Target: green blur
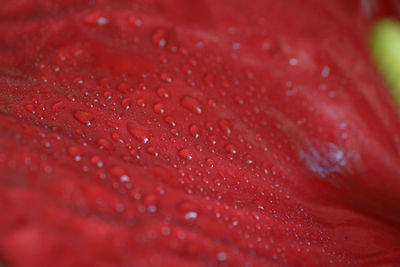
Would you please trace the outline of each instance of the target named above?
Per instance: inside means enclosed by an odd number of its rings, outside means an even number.
[[[370,37],[370,46],[373,57],[380,71],[388,85],[389,85],[398,105],[400,106],[400,23],[393,19],[385,19],[378,22],[373,26]]]

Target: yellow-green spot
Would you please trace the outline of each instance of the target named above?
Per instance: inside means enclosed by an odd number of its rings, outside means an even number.
[[[370,46],[373,57],[381,73],[391,89],[394,96],[399,106],[400,106],[400,23],[393,19],[385,19],[378,22],[373,26],[370,37]]]

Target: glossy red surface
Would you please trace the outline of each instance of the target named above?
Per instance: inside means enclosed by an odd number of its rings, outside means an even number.
[[[369,25],[379,16],[400,14],[398,1],[293,0],[277,1],[204,1],[169,0],[165,1],[61,1],[5,0],[0,8],[0,259],[7,266],[204,266],[331,265],[364,264],[395,265],[400,263],[400,120],[394,103],[368,58],[365,42]]]

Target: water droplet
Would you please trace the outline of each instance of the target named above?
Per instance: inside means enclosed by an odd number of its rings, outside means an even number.
[[[121,182],[129,182],[130,180],[130,179],[126,172],[123,168],[117,166],[113,166],[109,171],[110,174],[115,177],[120,179]]]
[[[250,165],[251,164],[255,163],[254,162],[253,157],[248,154],[247,153],[244,157],[245,162]]]
[[[136,102],[136,104],[140,107],[144,108],[146,105],[145,101],[142,99],[138,99]]]
[[[104,17],[100,17],[97,19],[97,23],[100,25],[104,25],[108,23],[108,19]]]
[[[181,100],[181,104],[183,107],[196,114],[201,114],[202,112],[202,106],[199,100],[193,97],[189,96],[184,96]]]
[[[153,194],[148,194],[144,197],[143,202],[148,208],[148,211],[152,213],[156,212],[157,211],[158,201],[159,203],[157,196]]]
[[[91,113],[84,111],[78,111],[74,112],[74,118],[80,122],[81,123],[87,126],[91,126],[93,122],[94,118],[94,117]]]
[[[207,102],[207,103],[210,108],[214,108],[218,105],[217,104],[216,100],[212,99],[209,99]]]
[[[107,100],[110,100],[112,97],[112,93],[109,91],[105,91],[103,95],[105,96],[103,97]]]
[[[321,72],[321,76],[324,78],[327,78],[329,76],[330,72],[330,67],[328,66],[324,66]]]
[[[191,125],[189,129],[190,134],[197,139],[198,138],[200,137],[200,130],[198,126],[196,125]]]
[[[208,87],[213,88],[214,88],[214,82],[215,76],[213,74],[209,73],[205,75],[203,79],[204,82]]]
[[[97,144],[100,148],[104,148],[111,151],[114,150],[114,146],[113,146],[112,142],[104,138],[100,138],[99,140],[98,138]]]
[[[151,135],[151,132],[147,127],[129,122],[128,121],[127,128],[128,130],[131,135],[138,141],[143,143],[147,143],[150,139]]]
[[[100,157],[98,156],[92,156],[90,160],[91,163],[95,166],[99,168],[103,167],[103,163]]]
[[[127,98],[123,98],[125,99],[122,99],[121,104],[122,107],[126,110],[130,109],[131,103],[131,99]]]
[[[207,165],[211,168],[215,167],[214,166],[214,161],[210,158],[206,160]]]
[[[157,157],[159,154],[154,147],[149,147],[146,149],[147,153],[148,153],[153,156]]]
[[[126,175],[122,175],[120,178],[120,181],[123,182],[129,182],[130,181],[130,177]]]
[[[165,99],[169,97],[169,95],[168,91],[164,88],[160,87],[162,88],[158,88],[156,92],[159,97],[161,98],[165,98]]]
[[[178,155],[183,159],[187,160],[191,160],[193,157],[190,150],[188,149],[184,149],[186,148],[182,149],[178,151]]]
[[[190,201],[183,201],[179,203],[178,202],[177,208],[178,212],[182,214],[186,221],[187,220],[192,220],[198,218],[199,212],[199,208],[197,205]]]
[[[135,149],[131,149],[129,153],[132,157],[139,159],[140,157],[137,150]]]
[[[162,29],[157,29],[152,35],[152,40],[153,44],[161,48],[166,46],[167,42],[167,34],[166,30]]]
[[[237,149],[235,145],[231,144],[226,144],[228,145],[224,145],[226,146],[224,147],[227,152],[231,154],[235,154],[237,153]]]
[[[121,135],[115,132],[111,134],[112,139],[115,141],[120,143],[124,143],[124,141],[121,136]]]
[[[231,130],[232,124],[230,121],[223,119],[224,120],[220,120],[219,123],[218,123],[221,130],[223,132],[227,135],[230,135],[231,134]]]
[[[51,146],[51,144],[48,140],[44,139],[41,141],[41,144],[46,148],[50,148]]]
[[[165,73],[162,73],[160,76],[160,80],[164,82],[171,83],[172,83],[173,79],[172,78],[169,74]]]
[[[71,146],[66,150],[68,150],[68,154],[73,157],[76,161],[80,161],[82,158],[82,152],[80,148],[76,146]]]
[[[240,105],[244,104],[244,98],[240,96],[236,96],[234,99],[235,102]]]
[[[221,261],[225,261],[227,258],[227,254],[224,252],[219,252],[217,255],[217,260]]]
[[[173,128],[175,129],[171,129],[170,132],[173,136],[174,135],[178,136],[179,135],[179,131],[178,133],[177,129]]]
[[[294,66],[298,64],[298,60],[295,58],[290,58],[289,60],[289,64],[292,66]]]
[[[175,127],[176,125],[174,118],[173,118],[169,116],[168,116],[164,118],[164,121],[168,123],[170,126]]]
[[[155,105],[154,103],[153,110],[156,114],[161,114],[165,113],[165,106],[161,103],[156,103]]]
[[[189,77],[190,78],[187,78],[186,82],[189,86],[194,87],[196,86],[196,83],[193,78]]]
[[[159,58],[160,62],[164,64],[168,63],[168,60],[166,56],[165,55],[161,55]]]
[[[185,219],[188,220],[197,218],[198,215],[197,212],[193,211],[190,211],[185,214]]]
[[[142,20],[137,17],[132,15],[132,17],[131,15],[128,19],[128,23],[133,26],[139,27],[143,24]]]
[[[209,142],[213,145],[215,145],[217,142],[217,136],[213,135],[211,136],[210,136],[207,138]]]
[[[212,123],[211,122],[207,122],[205,123],[205,127],[208,131],[212,132],[214,129],[214,127]]]

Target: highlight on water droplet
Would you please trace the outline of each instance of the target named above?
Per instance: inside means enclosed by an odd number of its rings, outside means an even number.
[[[202,113],[202,106],[199,100],[191,96],[184,96],[183,98],[182,96],[181,102],[180,102],[182,106],[193,113],[198,114],[198,115]]]
[[[99,168],[102,168],[103,166],[103,162],[100,157],[101,156],[94,155],[96,156],[92,156],[90,160],[91,163],[95,166]]]
[[[130,181],[130,177],[128,176],[126,171],[122,168],[118,166],[113,166],[109,171],[110,174],[115,177],[120,179],[121,182],[128,182]]]
[[[101,138],[97,140],[97,144],[101,150],[102,149],[104,148],[110,151],[114,150],[115,149],[114,146],[110,140],[103,138]]]
[[[231,131],[232,124],[229,120],[223,119],[218,122],[219,127],[223,133],[227,134],[225,135],[230,135],[232,130]]]
[[[191,125],[189,129],[190,134],[197,139],[200,137],[200,130],[198,126],[196,125]]]
[[[140,141],[138,142],[146,143],[150,140],[151,136],[151,131],[146,127],[132,122],[128,122],[127,125],[128,132],[133,136],[135,140]]]
[[[237,153],[237,149],[235,145],[231,144],[226,144],[228,145],[224,145],[226,146],[224,147],[227,152],[231,154],[235,154]]]
[[[165,106],[161,103],[157,103],[153,105],[153,111],[157,114],[161,114],[165,113]]]
[[[82,158],[82,152],[80,148],[76,146],[69,146],[67,149],[69,155],[73,157],[75,161],[80,161]]]
[[[165,99],[169,97],[169,93],[165,88],[161,87],[159,88],[158,88],[156,92],[157,94],[160,98],[165,98]]]
[[[94,116],[90,112],[84,111],[75,111],[73,114],[74,118],[80,122],[81,123],[87,126],[91,126],[93,124]]]
[[[190,150],[185,148],[183,149],[182,149],[178,151],[178,155],[183,159],[187,160],[191,160],[193,157]]]
[[[161,48],[166,46],[167,42],[167,34],[166,30],[162,29],[157,29],[152,35],[152,40],[153,44]]]
[[[180,202],[177,205],[177,209],[180,214],[182,214],[183,218],[186,220],[193,220],[199,217],[199,209],[198,205],[190,201],[185,200]]]

